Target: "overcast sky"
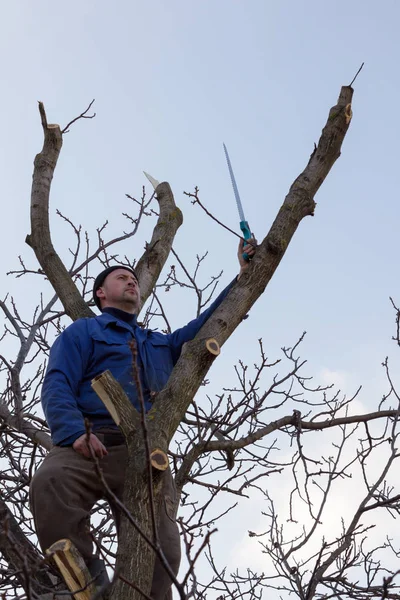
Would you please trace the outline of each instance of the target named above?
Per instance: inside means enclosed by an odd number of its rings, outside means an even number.
[[[354,86],[353,119],[339,159],[317,195],[316,215],[303,221],[267,291],[226,346],[213,375],[221,386],[231,374],[231,366],[239,357],[254,363],[257,356],[257,339],[262,336],[268,355],[276,359],[282,346],[292,344],[305,329],[308,333],[302,353],[309,360],[308,372],[322,382],[336,381],[349,395],[362,383],[361,407],[374,408],[385,390],[381,362],[387,354],[393,355],[394,314],[388,296],[400,302],[398,234],[400,212],[398,194],[399,152],[399,40],[400,4],[394,0],[339,0],[333,4],[319,0],[273,1],[266,0],[138,1],[71,0],[67,2],[17,0],[2,3],[0,25],[2,68],[0,174],[2,183],[1,256],[0,286],[2,298],[11,290],[21,310],[30,311],[40,296],[39,278],[14,280],[5,273],[18,267],[17,255],[21,254],[30,268],[38,268],[32,252],[23,242],[29,230],[29,205],[33,158],[43,144],[37,101],[44,101],[49,121],[64,125],[95,99],[96,119],[77,123],[65,139],[52,190],[51,211],[55,246],[64,258],[73,239],[69,230],[55,215],[56,208],[91,232],[109,218],[111,233],[127,226],[120,214],[131,209],[123,194],[140,194],[144,170],[170,183],[186,220],[177,237],[176,248],[193,266],[196,253],[210,252],[206,270],[215,274],[224,269],[223,282],[227,284],[237,271],[236,238],[207,219],[182,193],[199,186],[202,201],[222,220],[237,231],[239,223],[221,143],[227,143],[248,221],[259,240],[264,237],[295,176],[303,169],[343,85],[349,84],[362,62],[366,63]],[[171,323],[175,328],[194,315],[195,299],[192,304],[170,310]],[[128,247],[132,258],[141,255],[145,239],[137,238]]]

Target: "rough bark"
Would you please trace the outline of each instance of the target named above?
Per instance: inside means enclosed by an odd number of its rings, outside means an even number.
[[[306,167],[293,183],[267,235],[259,246],[257,252],[248,269],[230,290],[229,294],[204,325],[194,340],[185,344],[180,358],[164,390],[159,393],[149,414],[150,418],[154,419],[154,427],[157,431],[157,441],[163,448],[168,446],[181,420],[216,357],[208,352],[205,341],[213,336],[221,347],[228,339],[263,292],[274,274],[298,226],[304,217],[314,214],[315,205],[314,196],[340,154],[341,147],[351,119],[351,104],[353,89],[347,86],[342,88],[337,104],[330,110],[329,115],[318,144],[312,153]]]
[[[44,142],[42,150],[35,158],[31,196],[31,233],[26,238],[26,242],[32,247],[41,266],[62,303],[67,315],[74,320],[81,317],[89,317],[94,315],[83,299],[66,268],[55,250],[51,239],[49,219],[49,206],[50,190],[55,168],[59,157],[63,141],[60,125],[48,125],[43,103],[39,103],[39,107],[44,135]]]
[[[152,428],[142,422],[139,414],[129,400],[124,391],[108,370],[92,381],[92,387],[108,409],[115,422],[120,428],[126,440],[128,453],[125,475],[124,497],[116,565],[116,571],[124,578],[117,580],[113,588],[111,599],[138,600],[144,598],[139,589],[146,594],[150,592],[155,556],[152,546],[157,546],[157,537],[155,525],[158,521],[158,512],[162,479],[162,473],[165,469],[151,468]],[[128,586],[123,579],[131,581],[136,587]]]
[[[151,587],[155,557],[155,553],[149,542],[156,543],[153,527],[152,502],[153,501],[155,519],[158,524],[158,510],[161,491],[162,476],[161,472],[155,472],[152,481],[152,500],[150,496],[149,475],[146,466],[146,457],[142,446],[136,443],[129,446],[124,493],[124,504],[130,516],[123,514],[121,522],[121,532],[119,540],[116,564],[116,570],[127,580],[132,582],[138,589],[129,586],[121,579],[117,580],[112,593],[111,600],[142,600],[143,596],[139,589],[149,596]],[[133,526],[133,521],[139,526],[140,530]]]

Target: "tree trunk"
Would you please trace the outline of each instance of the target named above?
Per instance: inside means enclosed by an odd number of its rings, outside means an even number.
[[[133,447],[128,449],[128,458],[126,470],[124,494],[124,504],[130,515],[129,519],[126,513],[122,514],[120,529],[116,567],[116,572],[126,580],[134,584],[135,588],[130,586],[121,579],[116,580],[110,600],[143,600],[143,596],[139,590],[150,596],[155,557],[155,553],[148,540],[157,545],[153,527],[153,517],[151,507],[153,501],[155,522],[158,523],[158,519],[163,473],[159,471],[152,471],[152,500],[150,496],[150,487],[148,467],[144,451]],[[132,519],[137,524],[138,528],[132,525]]]

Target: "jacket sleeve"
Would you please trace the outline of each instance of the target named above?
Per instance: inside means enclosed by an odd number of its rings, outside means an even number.
[[[77,399],[79,395],[79,385],[83,377],[90,354],[90,338],[87,333],[86,320],[82,319],[69,326],[55,341],[50,351],[49,362],[42,388],[42,406],[51,432],[52,440],[55,445],[64,446],[72,445],[75,440],[86,431],[83,416],[77,405]]]
[[[237,279],[236,277],[219,295],[210,306],[195,319],[191,321],[185,326],[169,334],[169,341],[174,365],[175,365],[181,353],[182,347],[184,343],[193,339],[201,328],[211,315],[222,302]]]

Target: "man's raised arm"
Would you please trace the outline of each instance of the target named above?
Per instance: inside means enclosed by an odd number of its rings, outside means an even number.
[[[248,268],[249,262],[242,257],[245,252],[251,259],[256,251],[256,240],[253,238],[247,241],[250,242],[243,247],[243,241],[240,241],[238,251],[238,258],[240,266],[240,271],[238,275],[219,295],[208,308],[195,319],[191,321],[185,326],[180,328],[168,335],[174,365],[178,360],[184,343],[193,339],[201,328],[211,315],[222,302],[235,282],[240,278],[244,271]]]

